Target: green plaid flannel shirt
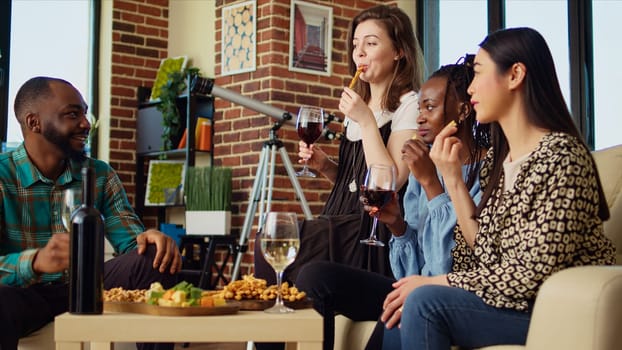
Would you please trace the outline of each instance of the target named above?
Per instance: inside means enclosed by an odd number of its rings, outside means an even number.
[[[0,285],[23,286],[60,280],[63,273],[49,274],[35,274],[32,268],[32,263],[37,250],[45,245],[53,234],[66,232],[61,220],[61,205],[64,188],[81,187],[81,163],[70,161],[66,170],[54,181],[43,176],[30,160],[22,143],[15,151],[0,154]],[[144,226],[129,203],[123,185],[113,169],[103,161],[87,158],[84,164],[95,169],[96,179],[96,190],[95,205],[105,218],[105,235],[117,253],[124,253],[136,248],[136,236],[144,231]]]

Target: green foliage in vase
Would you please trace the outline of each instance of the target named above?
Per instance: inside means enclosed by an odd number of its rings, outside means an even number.
[[[162,86],[158,95],[161,102],[157,105],[157,109],[162,113],[162,124],[163,128],[162,135],[162,151],[173,150],[172,137],[179,135],[181,127],[180,114],[178,109],[176,100],[180,93],[184,92],[187,83],[186,78],[189,76],[200,75],[199,68],[191,67],[180,71],[174,71],[169,73],[167,82]]]
[[[166,84],[168,79],[168,75],[173,72],[179,72],[183,70],[186,66],[187,60],[187,56],[180,56],[176,57],[170,57],[162,60],[155,79],[151,93],[151,100],[155,100],[159,98],[162,86]]]
[[[187,176],[185,186],[186,206],[186,210],[219,211],[231,211],[232,183],[232,169],[224,167],[211,167],[189,167],[187,170]]]

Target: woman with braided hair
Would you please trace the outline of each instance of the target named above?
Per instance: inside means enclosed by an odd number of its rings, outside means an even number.
[[[472,55],[468,55],[461,63],[445,66],[437,71],[422,85],[419,95],[419,110],[417,135],[403,145],[401,158],[410,170],[408,186],[404,198],[405,218],[402,217],[397,195],[376,214],[393,234],[389,242],[391,267],[396,280],[379,274],[329,262],[310,263],[302,269],[297,281],[298,287],[307,292],[314,301],[314,307],[324,315],[324,350],[332,349],[334,338],[334,313],[340,313],[355,321],[368,320],[377,320],[381,314],[383,302],[390,292],[395,293],[403,301],[411,290],[402,281],[413,275],[431,276],[449,272],[451,267],[451,250],[454,246],[453,231],[456,221],[452,203],[443,188],[443,184],[429,156],[429,146],[444,126],[453,121],[460,126],[460,138],[465,142],[463,172],[465,180],[471,184],[470,195],[477,201],[480,194],[478,176],[479,164],[485,153],[488,140],[488,127],[477,124],[470,103],[470,97],[466,91],[473,76]],[[382,340],[383,324],[379,323],[368,344],[369,349],[378,349]],[[364,206],[365,210],[370,211],[371,207]],[[360,198],[364,205],[366,199]]]

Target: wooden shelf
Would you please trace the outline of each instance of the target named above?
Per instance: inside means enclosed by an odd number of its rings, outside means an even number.
[[[156,100],[142,103],[138,106],[136,154],[136,212],[142,220],[145,208],[146,176],[146,164],[152,159],[163,156],[174,159],[184,159],[186,167],[195,166],[195,154],[200,153],[209,154],[211,164],[213,160],[213,155],[211,151],[196,150],[195,145],[195,132],[188,132],[186,146],[181,149],[174,149],[162,152],[162,142],[161,138],[162,130],[162,113],[156,109],[160,102]],[[213,96],[191,93],[188,86],[185,93],[177,98],[177,105],[180,113],[181,121],[180,126],[181,132],[172,139],[173,144],[178,144],[184,129],[195,131],[198,117],[207,118],[211,123],[211,130],[213,134],[213,119],[214,111]],[[158,206],[158,225],[164,221],[166,208],[171,206]],[[213,149],[213,135],[210,149]]]

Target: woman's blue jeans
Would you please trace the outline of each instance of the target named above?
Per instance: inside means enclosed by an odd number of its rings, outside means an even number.
[[[399,329],[395,327],[390,330],[385,329],[383,341],[383,349],[436,350],[449,350],[452,345],[468,348],[474,348],[502,344],[525,344],[531,315],[532,308],[527,312],[522,312],[511,309],[501,309],[485,304],[481,298],[470,292],[454,287],[428,285],[417,288],[406,298],[401,318],[401,325]]]

